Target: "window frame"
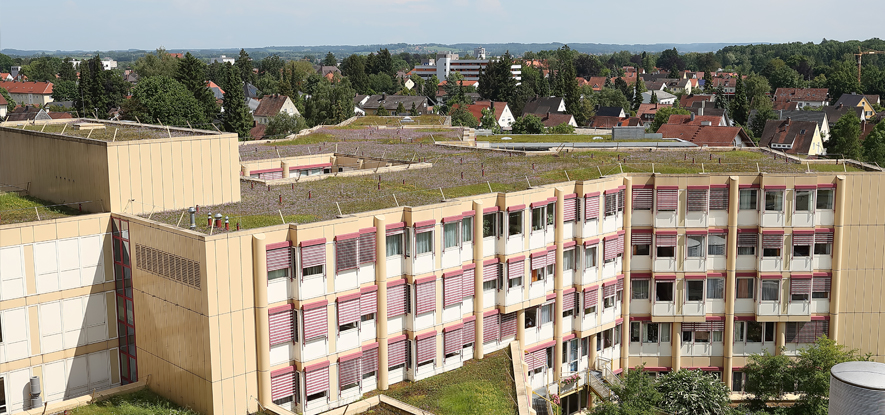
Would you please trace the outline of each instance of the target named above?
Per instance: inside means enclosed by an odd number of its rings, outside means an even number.
[[[453,250],[460,249],[462,244],[461,229],[461,221],[454,221],[443,224],[442,235],[442,243],[443,251]],[[449,247],[446,235],[447,229],[453,226],[455,227],[455,231],[454,244]]]
[[[522,237],[525,231],[524,226],[524,214],[525,210],[523,209],[516,211],[508,212],[507,216],[508,220],[507,225],[507,238],[518,237]],[[515,227],[519,227],[518,231],[514,231]]]
[[[709,300],[725,300],[725,279],[720,277],[716,277],[714,278],[708,278],[707,280],[705,292],[705,298]],[[711,295],[711,289],[717,290],[719,293],[718,297]],[[711,284],[714,280],[716,284]]]
[[[706,285],[704,279],[696,279],[688,280],[688,279],[684,281],[685,287],[685,301],[692,303],[703,303],[706,299]],[[692,290],[690,286],[699,283],[700,285],[700,297],[697,299],[692,299]],[[697,287],[694,288],[697,289]]]
[[[775,212],[784,213],[784,196],[785,190],[777,189],[778,190],[771,189],[773,190],[764,190],[764,202],[763,207],[765,212]]]
[[[385,257],[390,258],[400,256],[400,257],[404,256],[405,249],[404,245],[405,237],[405,232],[395,234],[391,235],[386,235],[385,240]],[[399,238],[398,251],[399,252],[391,253],[390,247],[397,244],[391,244],[390,242],[393,237],[394,240]]]
[[[658,302],[665,303],[671,302],[675,303],[675,281],[671,280],[655,280],[654,300],[657,304]],[[669,300],[661,300],[659,293],[661,292],[665,292],[665,290],[660,290],[659,286],[662,284],[669,284]]]
[[[431,229],[420,232],[415,231],[414,234],[415,244],[414,242],[415,257],[429,255],[433,255],[434,251],[434,234],[435,230],[433,228],[429,228]],[[418,237],[426,237],[429,241],[429,249],[425,251],[419,252]]]
[[[835,189],[831,188],[818,188],[815,194],[815,209],[820,210],[834,210],[835,194]],[[828,196],[822,198],[821,195],[822,193]]]
[[[706,259],[707,250],[706,243],[706,235],[686,235],[685,240],[686,258]],[[700,252],[700,255],[691,255],[691,250],[689,246],[689,240],[693,240],[697,241],[699,238],[699,247],[697,252]]]
[[[727,243],[727,238],[726,234],[722,233],[708,233],[707,246],[707,256],[725,256],[727,253],[726,249]],[[721,247],[721,253],[712,253],[714,247],[719,247]],[[713,239],[714,237],[718,239],[721,238],[721,243],[714,244]],[[717,248],[717,252],[719,249]]]
[[[650,290],[650,279],[631,279],[631,300],[642,300],[649,301],[651,298],[649,290]],[[637,285],[641,285],[644,284],[644,290],[638,289]],[[637,294],[641,295],[644,294],[644,297],[637,297]]]
[[[754,188],[750,188],[748,189],[739,189],[738,206],[738,211],[745,210],[759,210],[758,189]],[[745,193],[747,199],[745,204]]]
[[[760,302],[779,302],[781,295],[780,296],[781,280],[779,279],[761,279],[760,284]],[[774,293],[777,295],[772,299],[766,295],[766,286],[770,286],[768,288],[770,291],[772,283],[775,287]]]
[[[735,299],[755,299],[756,290],[755,289],[755,277],[737,277],[735,284]],[[748,282],[749,290],[749,297],[741,297],[740,294],[741,290],[739,288],[742,280]]]
[[[794,189],[794,200],[793,211],[799,213],[797,212],[802,212],[813,213],[815,208],[815,194],[812,190],[808,189]],[[807,193],[808,195],[808,204],[807,209],[801,210],[799,208],[799,203],[800,193],[804,194]]]

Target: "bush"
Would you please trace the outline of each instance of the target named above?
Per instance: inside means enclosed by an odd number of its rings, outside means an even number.
[[[545,128],[542,121],[539,117],[532,114],[527,114],[513,122],[512,131],[515,134],[541,134],[544,132]]]
[[[553,127],[548,128],[548,133],[555,134],[572,134],[575,132],[575,128],[567,123],[563,123]]]
[[[280,113],[270,118],[269,122],[265,131],[265,136],[268,138],[280,138],[297,133],[307,127],[306,121],[299,115],[290,115],[286,113]]]
[[[460,106],[453,110],[450,114],[452,121],[452,126],[463,126],[472,128],[476,128],[479,124],[479,122],[474,115],[473,115],[462,106]]]

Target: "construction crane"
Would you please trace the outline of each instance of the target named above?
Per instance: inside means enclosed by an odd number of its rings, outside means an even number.
[[[860,84],[861,80],[861,65],[862,55],[866,55],[885,54],[885,51],[870,51],[864,52],[859,49],[859,53],[857,54],[853,54],[857,57],[858,71],[858,81]]]

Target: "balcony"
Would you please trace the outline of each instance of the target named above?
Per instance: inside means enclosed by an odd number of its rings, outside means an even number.
[[[710,210],[707,215],[707,227],[728,227],[728,212],[725,210]]]
[[[602,233],[606,234],[615,232],[623,228],[623,213],[619,211],[613,215],[608,215],[604,217],[603,222],[603,228]],[[586,238],[591,235],[581,235]]]
[[[631,217],[631,226],[638,227],[642,227],[653,226],[653,214],[651,210],[633,210]]]
[[[692,228],[704,228],[708,227],[708,215],[706,211],[687,211],[685,214],[685,227]]]
[[[599,221],[596,219],[592,219],[590,220],[584,221],[581,231],[580,237],[587,238],[599,235]]]
[[[658,228],[671,228],[677,226],[677,210],[671,211],[656,211],[654,221],[654,226]]]

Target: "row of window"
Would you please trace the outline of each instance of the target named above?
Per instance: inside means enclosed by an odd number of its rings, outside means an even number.
[[[633,188],[633,211],[647,210],[672,211],[678,210],[678,188],[660,188],[656,190],[649,188]],[[687,211],[727,210],[729,193],[727,187],[708,189],[687,189]],[[835,189],[829,188],[819,189],[794,189],[793,212],[811,212],[815,210],[833,210]],[[784,212],[785,189],[764,189],[762,208],[765,212]],[[758,199],[759,189],[739,189],[739,197],[738,206],[739,210],[756,210],[760,208]],[[657,193],[656,202],[653,207],[652,191]]]
[[[776,338],[776,322],[735,321],[733,341],[745,343],[774,343]],[[721,343],[723,339],[724,321],[719,321],[700,323],[682,323],[682,329],[681,338],[682,344],[705,343]],[[809,322],[789,322],[785,324],[785,343],[813,343],[819,336],[828,335],[829,322],[825,320],[818,320]],[[671,323],[658,323],[634,321],[630,323],[630,343],[669,343],[671,339]]]
[[[726,252],[727,237],[725,233],[712,233],[705,235],[685,235],[685,257],[690,258],[705,258],[709,256],[724,256]],[[833,232],[818,232],[815,236],[808,238],[793,237],[793,257],[810,257],[814,255],[832,255]],[[654,258],[676,258],[676,235],[656,235]],[[762,257],[782,257],[783,234],[774,235],[762,234]],[[753,233],[740,233],[738,237],[737,255],[743,255],[755,256],[759,247],[759,234]],[[652,234],[648,233],[634,232],[632,239],[632,252],[634,256],[651,256]]]
[[[725,294],[725,278],[708,278],[704,279],[685,279],[685,302],[698,302],[708,300],[724,300]],[[631,279],[631,300],[648,300],[653,297],[656,302],[673,302],[675,294],[675,280],[654,280],[654,293],[649,292],[652,287],[650,279]],[[810,287],[799,290],[791,290],[790,301],[808,301],[809,297],[816,299],[828,299],[830,292],[831,277],[816,277]],[[780,301],[780,279],[760,279],[759,296],[760,301]],[[757,297],[756,287],[757,279],[750,277],[737,277],[736,282],[736,290],[735,295],[737,299],[753,299]],[[807,279],[793,280],[791,284],[797,287]]]

